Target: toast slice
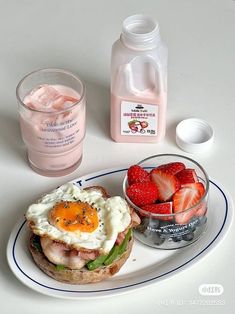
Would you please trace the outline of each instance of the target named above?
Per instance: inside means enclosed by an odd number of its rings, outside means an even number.
[[[119,271],[128,258],[130,256],[133,244],[133,237],[132,235],[127,245],[127,248],[123,254],[117,257],[111,264],[106,266],[104,265],[93,270],[89,270],[85,267],[78,269],[72,269],[65,267],[61,268],[50,262],[44,254],[42,249],[35,247],[35,240],[37,236],[32,231],[30,235],[29,246],[29,250],[32,256],[34,261],[39,268],[45,273],[49,276],[58,281],[70,284],[81,284],[93,283],[101,281],[111,277]],[[84,189],[85,190],[99,190],[104,198],[109,198],[110,196],[104,188],[100,186],[92,186]],[[131,225],[127,228],[131,228]]]
[[[111,264],[107,266],[103,266],[91,271],[84,267],[78,270],[74,270],[67,268],[61,269],[57,269],[56,265],[50,262],[43,253],[36,249],[33,243],[35,235],[31,233],[29,249],[34,260],[36,264],[44,273],[58,281],[70,284],[82,284],[93,283],[101,281],[111,277],[119,271],[128,258],[131,252],[133,243],[133,236],[128,244],[127,250],[116,260]]]

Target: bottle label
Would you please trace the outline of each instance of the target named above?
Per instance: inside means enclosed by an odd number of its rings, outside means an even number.
[[[158,120],[158,104],[149,104],[141,103],[126,101],[121,101],[121,135],[136,136],[157,136]]]

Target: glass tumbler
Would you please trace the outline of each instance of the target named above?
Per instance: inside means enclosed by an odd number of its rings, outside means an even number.
[[[75,75],[67,71],[60,69],[53,69],[48,68],[32,72],[24,77],[19,83],[16,89],[16,94],[18,105],[21,132],[23,140],[26,145],[29,164],[33,170],[42,175],[49,176],[62,176],[70,173],[76,169],[81,163],[83,151],[83,141],[85,136],[86,116],[86,96],[84,83]]]

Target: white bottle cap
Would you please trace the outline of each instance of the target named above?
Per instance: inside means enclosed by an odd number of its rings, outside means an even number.
[[[179,147],[185,151],[191,153],[201,152],[207,150],[212,144],[214,139],[214,135],[213,128],[205,121],[200,119],[194,118],[190,118],[181,121],[176,128],[176,142]]]

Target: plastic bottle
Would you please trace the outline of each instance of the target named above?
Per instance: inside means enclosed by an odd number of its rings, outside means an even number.
[[[161,40],[159,30],[158,23],[150,17],[143,15],[133,15],[124,20],[120,39],[115,42],[112,47],[111,70],[111,136],[115,142],[158,142],[164,138],[166,126],[167,85],[167,49]]]

